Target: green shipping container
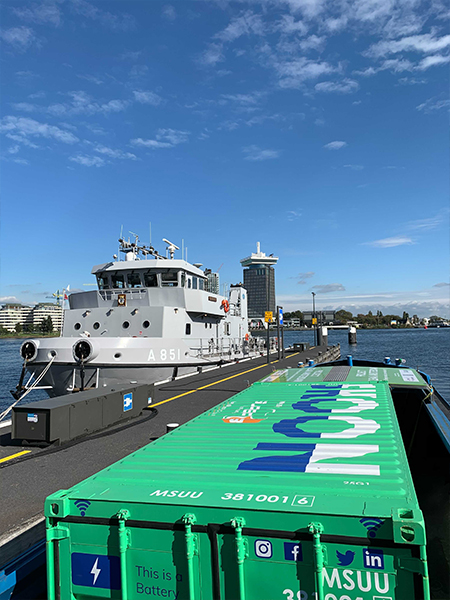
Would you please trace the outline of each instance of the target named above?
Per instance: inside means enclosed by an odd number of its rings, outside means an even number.
[[[46,500],[49,598],[86,600],[95,598],[195,600],[410,600],[429,597],[424,522],[417,500],[387,381],[332,381],[284,382],[275,376],[276,383],[260,382],[71,489],[53,494]]]

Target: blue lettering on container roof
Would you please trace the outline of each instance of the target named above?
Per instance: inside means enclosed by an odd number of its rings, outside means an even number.
[[[335,439],[356,439],[361,436],[365,437],[376,432],[381,426],[377,421],[354,415],[363,411],[376,409],[378,403],[367,398],[376,398],[376,387],[372,384],[347,384],[330,386],[321,384],[313,384],[291,407],[307,414],[290,419],[283,419],[273,424],[273,431],[289,438],[300,438],[307,442],[314,438],[322,440],[326,438]],[[238,470],[299,472],[339,474],[380,475],[380,465],[351,462],[342,462],[342,459],[350,459],[379,452],[379,446],[375,444],[287,443],[260,442],[255,446],[254,451],[277,452],[298,452],[294,455],[276,455],[262,456],[241,462],[238,466]],[[309,423],[328,421],[348,423],[349,427],[340,431],[330,431],[322,428],[318,431],[310,432],[299,426]],[[326,407],[331,401],[333,408]],[[343,408],[342,403],[351,405]],[[320,406],[325,402],[325,408]],[[342,413],[337,415],[330,413]]]

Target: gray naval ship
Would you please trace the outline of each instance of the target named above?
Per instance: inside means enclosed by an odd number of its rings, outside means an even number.
[[[70,307],[64,311],[63,327],[59,338],[26,340],[19,351],[24,361],[20,382],[14,395],[19,397],[31,388],[44,389],[53,397],[85,389],[156,382],[198,370],[207,365],[223,363],[258,354],[261,349],[258,341],[250,337],[248,329],[247,306],[247,293],[241,284],[231,286],[226,297],[210,291],[208,272],[201,269],[201,265],[174,258],[178,246],[163,238],[167,246],[166,256],[162,256],[151,246],[139,245],[137,235],[134,243],[119,238],[119,251],[125,255],[123,260],[117,260],[92,267],[92,274],[96,275],[98,289],[69,294]]]

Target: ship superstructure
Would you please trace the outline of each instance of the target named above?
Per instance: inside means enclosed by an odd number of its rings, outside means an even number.
[[[258,351],[257,343],[248,336],[247,292],[240,283],[231,287],[226,297],[209,291],[207,275],[199,264],[193,265],[183,259],[175,259],[175,252],[180,249],[168,240],[163,240],[167,245],[167,256],[162,256],[151,246],[139,246],[137,235],[134,243],[119,238],[120,250],[125,256],[125,260],[116,260],[95,266],[92,271],[96,278],[98,289],[84,292],[72,293],[69,297],[70,308],[65,310],[61,338],[27,340],[20,348],[25,370],[31,375],[25,389],[40,377],[39,388],[44,387],[52,397],[91,387],[104,387],[114,384],[147,383],[190,372],[204,365],[231,361]]]

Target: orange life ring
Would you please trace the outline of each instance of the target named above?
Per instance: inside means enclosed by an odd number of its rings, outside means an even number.
[[[249,339],[249,335],[247,332],[245,335],[245,341],[248,341]]]
[[[223,300],[221,305],[223,308],[225,313],[228,313],[230,309],[229,301],[227,300]]]

